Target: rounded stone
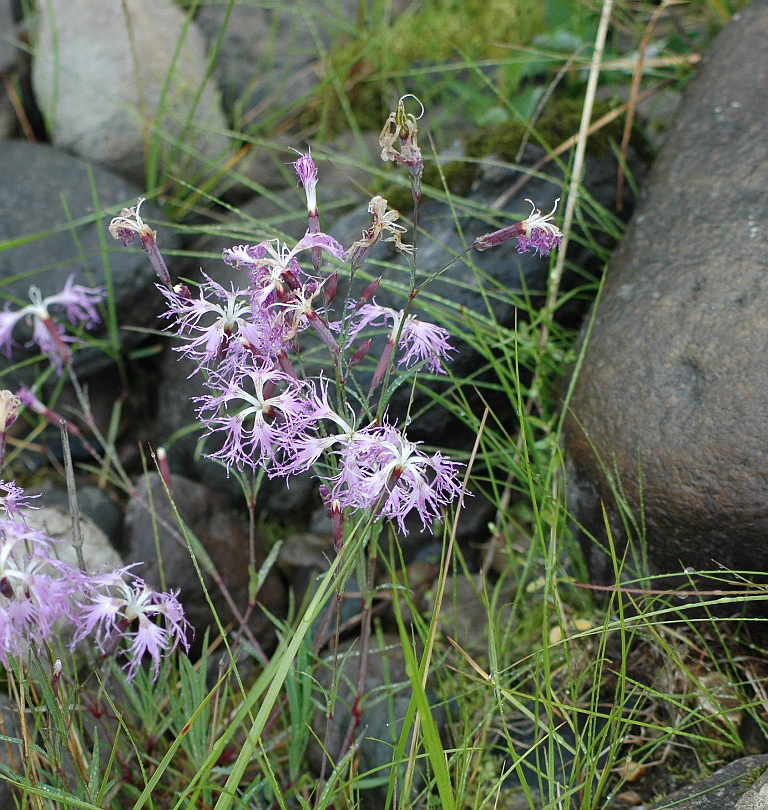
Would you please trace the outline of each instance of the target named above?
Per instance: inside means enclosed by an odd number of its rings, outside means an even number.
[[[586,349],[568,410],[565,432],[570,504],[593,577],[599,582],[615,582],[602,506],[620,555],[628,537],[634,537],[638,558],[628,557],[626,573],[678,573],[688,566],[699,569],[768,570],[768,324],[768,227],[763,216],[768,207],[768,65],[763,45],[768,37],[768,2],[756,2],[738,14],[712,45],[690,83],[622,245],[610,263],[600,301],[584,332]]]
[[[0,306],[7,301],[13,309],[29,303],[29,289],[32,284],[45,296],[61,291],[68,277],[74,274],[76,283],[89,286],[109,288],[114,303],[118,326],[125,324],[133,327],[156,326],[156,317],[162,309],[162,300],[154,286],[157,278],[146,255],[139,249],[128,249],[110,237],[107,230],[110,219],[124,206],[135,205],[140,192],[136,187],[110,172],[48,146],[20,141],[7,141],[0,143],[0,241],[5,247],[0,253]],[[112,364],[112,358],[102,349],[89,347],[74,352],[74,362],[80,374],[85,375]],[[23,322],[14,328],[13,360],[24,360],[39,353],[37,347],[23,348],[32,335]],[[121,350],[126,351],[146,338],[140,330],[117,329]],[[178,247],[178,238],[165,228],[159,245],[165,250]],[[148,200],[142,207],[142,215],[150,222],[155,222],[160,212]],[[106,338],[104,325],[92,330],[93,335]]]

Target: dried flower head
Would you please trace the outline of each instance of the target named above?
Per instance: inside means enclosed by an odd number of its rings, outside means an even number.
[[[399,165],[405,165],[408,169],[412,179],[412,187],[414,200],[418,200],[421,195],[420,184],[423,171],[423,161],[422,154],[417,142],[418,130],[417,122],[424,112],[423,104],[412,94],[406,94],[399,99],[396,110],[390,113],[379,136],[379,144],[381,148],[381,159],[386,162],[390,160]],[[422,109],[418,117],[410,113],[406,113],[404,103],[406,98],[414,98]],[[399,142],[399,152],[394,145]]]
[[[402,242],[402,234],[406,232],[406,227],[396,222],[400,216],[399,212],[394,209],[387,209],[387,200],[377,195],[372,198],[368,206],[368,210],[373,216],[372,225],[362,233],[362,238],[354,242],[351,246],[348,253],[353,270],[361,267],[371,249],[384,233],[388,234],[382,240],[393,242],[397,250],[412,256],[415,247]]]

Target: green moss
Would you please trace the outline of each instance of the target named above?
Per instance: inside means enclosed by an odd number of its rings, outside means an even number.
[[[526,135],[526,128],[523,123],[516,121],[509,121],[487,127],[468,137],[465,144],[465,150],[468,157],[479,158],[494,154],[507,162],[514,162],[520,147]],[[555,147],[578,132],[582,113],[582,101],[577,99],[563,98],[551,104],[535,122],[535,134],[530,133],[527,140],[531,143],[539,143],[541,139],[551,147]],[[593,156],[600,156],[610,149],[610,141],[620,141],[623,133],[623,119],[619,117],[590,136],[587,146],[587,153]],[[608,102],[600,101],[595,104],[592,117],[594,121],[611,111],[611,106]]]
[[[411,92],[427,95],[447,62],[465,62],[469,64],[490,60],[509,60],[510,46],[526,43],[544,26],[543,6],[535,0],[425,0],[414,4],[394,18],[368,19],[358,22],[356,39],[331,48],[325,65],[327,79],[320,84],[301,115],[301,125],[321,128],[327,135],[349,129],[348,112],[353,111],[356,125],[361,129],[375,130],[381,127],[391,108],[394,92],[402,91],[402,78],[414,67]],[[338,98],[341,91],[344,95],[345,104]]]
[[[764,764],[757,766],[746,771],[739,780],[739,789],[742,793],[754,785],[758,780],[768,769],[768,763],[764,763]]]

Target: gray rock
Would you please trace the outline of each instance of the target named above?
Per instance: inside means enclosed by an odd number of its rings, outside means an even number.
[[[358,7],[357,0],[342,0],[334,3],[325,3],[321,13],[313,13],[310,21],[304,8],[295,4],[279,4],[266,8],[237,4],[231,5],[202,4],[197,15],[197,21],[211,48],[221,37],[221,46],[217,61],[217,77],[228,107],[237,121],[245,127],[267,116],[283,112],[311,93],[319,83],[322,58],[318,48],[327,47],[344,36],[354,22]]]
[[[47,146],[18,141],[5,141],[0,144],[0,242],[10,243],[0,254],[0,303],[13,302],[14,307],[29,302],[29,286],[35,284],[44,296],[60,291],[71,274],[76,274],[76,282],[84,285],[106,287],[107,277],[102,245],[106,237],[109,279],[116,308],[118,323],[134,326],[155,326],[155,317],[163,305],[154,287],[156,276],[145,254],[139,250],[129,250],[109,237],[106,230],[113,212],[117,213],[122,206],[136,204],[138,190],[112,173]],[[83,375],[102,369],[114,361],[102,350],[87,348],[74,352],[75,368]],[[120,347],[126,351],[145,338],[137,331],[119,330]],[[173,232],[164,231],[158,238],[162,249],[172,249],[179,244]],[[14,349],[13,360],[22,360],[38,354],[37,348],[25,349],[21,346]],[[158,209],[148,201],[142,207],[142,213],[150,223],[158,217]],[[14,331],[14,339],[21,344],[31,336],[20,322]],[[101,326],[93,334],[105,336]],[[99,210],[94,211],[94,200],[98,200]]]
[[[218,168],[230,149],[218,92],[207,74],[208,66],[204,39],[198,30],[171,0],[134,0],[129,4],[104,3],[99,0],[53,0],[38,5],[34,44],[33,86],[54,145],[106,166],[139,182],[145,182],[147,147],[154,142],[160,153],[160,168],[166,175],[195,183],[212,172],[206,163]]]
[[[734,810],[768,810],[768,774],[763,773],[754,784],[747,788],[737,802],[735,806]]]
[[[75,548],[72,543],[73,537],[72,521],[67,507],[46,505],[38,509],[31,509],[26,514],[26,522],[31,526],[44,532],[58,542],[52,547],[55,557],[73,566],[78,566],[78,560]],[[122,560],[107,536],[89,517],[80,514],[80,530],[83,544],[82,549],[86,569],[92,573],[117,569],[122,566]]]
[[[742,758],[728,764],[708,777],[675,792],[661,801],[653,804],[649,810],[717,810],[727,810],[731,808],[741,810],[765,810],[768,804],[763,797],[766,781],[765,770],[768,763],[768,755],[755,755]]]
[[[14,38],[18,38],[20,33],[13,17],[11,5],[11,0],[0,0],[0,44],[0,72],[9,78],[11,82],[18,79],[19,68],[23,58],[20,51],[13,42]],[[0,96],[0,141],[13,135],[17,126],[17,116],[7,92],[3,92]]]
[[[107,491],[86,480],[76,478],[76,490],[78,507],[82,516],[88,517],[109,540],[111,547],[119,553],[120,549],[115,547],[112,543],[119,542],[123,519],[123,509]],[[30,494],[41,493],[42,497],[33,503],[44,503],[46,507],[58,508],[69,514],[69,505],[68,494],[60,479],[47,478],[38,483],[37,478],[34,487],[30,490]]]
[[[714,42],[686,91],[681,109],[650,177],[643,200],[610,266],[569,410],[565,433],[571,506],[594,579],[601,583],[614,582],[613,566],[601,547],[606,538],[601,507],[605,503],[619,556],[628,536],[642,534],[650,573],[676,573],[687,567],[768,571],[768,554],[764,540],[768,530],[768,366],[765,362],[768,345],[768,256],[763,212],[768,208],[768,141],[763,137],[768,120],[768,64],[763,47],[768,35],[768,2],[759,0],[740,12]],[[623,492],[636,527],[628,532],[608,479]],[[630,562],[626,571],[645,571],[644,561]]]
[[[238,611],[244,615],[248,606],[249,574],[249,534],[247,524],[241,521],[207,488],[178,475],[171,476],[173,508],[158,473],[148,473],[136,482],[136,494],[126,508],[125,529],[126,563],[141,563],[134,571],[155,587],[163,587],[161,567],[165,577],[165,587],[177,589],[187,617],[194,628],[193,652],[199,651],[205,629],[209,627],[216,634],[216,624],[182,533],[173,506],[191,532],[200,542],[225,584]],[[276,572],[271,570],[258,593],[256,605],[250,615],[248,626],[261,646],[269,649],[275,640],[274,626],[261,606],[270,614],[280,616],[285,611],[285,587]],[[236,631],[238,626],[234,613],[205,565],[200,563],[205,588],[224,627],[233,622]],[[264,560],[264,551],[257,537],[255,551],[257,569]]]

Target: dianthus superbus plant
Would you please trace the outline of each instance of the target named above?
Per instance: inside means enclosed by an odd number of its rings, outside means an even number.
[[[109,233],[127,245],[137,237],[158,275],[167,331],[180,338],[179,354],[193,362],[201,385],[196,404],[200,422],[214,446],[208,457],[240,475],[285,479],[311,472],[331,522],[335,554],[292,635],[286,634],[255,684],[244,692],[238,715],[218,739],[188,790],[193,804],[207,773],[225,757],[232,730],[249,723],[249,733],[229,772],[217,808],[229,807],[305,638],[314,632],[338,649],[341,597],[353,571],[362,602],[359,644],[359,673],[351,723],[340,751],[328,751],[329,730],[323,743],[326,756],[316,794],[321,796],[330,758],[343,762],[353,747],[362,721],[379,535],[389,525],[394,536],[406,536],[414,518],[426,532],[465,495],[462,464],[407,437],[407,418],[400,421],[388,410],[393,391],[420,373],[444,374],[453,352],[449,331],[422,317],[417,308],[420,290],[450,266],[422,275],[418,266],[418,251],[400,217],[380,195],[370,200],[371,225],[348,247],[321,229],[317,169],[309,150],[291,163],[306,194],[308,227],[305,235],[292,246],[276,239],[226,248],[222,260],[239,272],[241,281],[226,288],[207,276],[198,284],[175,283],[157,245],[157,233],[141,218],[142,199],[112,220]],[[71,646],[91,645],[99,665],[121,654],[127,681],[135,679],[148,658],[152,677],[157,680],[163,659],[177,649],[189,649],[188,626],[176,593],[157,593],[127,568],[93,574],[55,560],[49,537],[26,526],[24,512],[31,504],[15,482],[0,482],[0,609],[0,661],[5,664],[34,655],[45,659],[59,622],[71,624]],[[58,374],[67,372],[79,390],[68,347],[74,340],[55,316],[62,312],[71,323],[95,326],[103,290],[76,285],[71,277],[62,293],[44,299],[33,287],[29,306],[0,313],[0,349],[10,355],[15,325],[25,318],[32,322],[34,339]],[[423,166],[416,116],[405,111],[405,96],[388,118],[380,137],[381,158],[407,168],[417,219]],[[376,302],[381,277],[365,285],[357,275],[379,240],[391,242],[409,263],[410,288],[401,310]],[[553,221],[555,210],[544,216],[533,206],[528,219],[476,238],[468,249],[481,251],[514,239],[519,251],[535,250],[544,255],[559,245],[561,235]],[[23,405],[57,426],[62,419],[25,387],[16,395],[4,391],[0,400],[0,466],[7,428]],[[301,355],[309,343],[327,354],[322,370],[308,371]],[[319,629],[312,625],[336,592],[336,629],[329,631],[329,611]],[[372,331],[384,328],[388,335],[377,357],[372,356]],[[332,691],[326,713],[334,715]],[[147,795],[155,783],[152,777],[143,790]]]
[[[351,723],[340,751],[326,752],[343,759],[352,746],[360,723],[370,634],[378,537],[384,524],[392,524],[395,535],[407,535],[409,518],[416,515],[425,531],[464,495],[461,464],[439,452],[426,452],[387,411],[392,392],[423,370],[433,374],[444,373],[452,351],[449,332],[417,315],[419,290],[451,265],[421,278],[418,269],[418,253],[398,215],[382,196],[374,196],[368,207],[373,222],[348,248],[320,229],[317,168],[308,150],[292,163],[306,194],[308,221],[307,233],[293,246],[276,239],[224,249],[223,261],[241,272],[242,281],[227,289],[208,277],[193,291],[184,283],[172,285],[156,245],[156,234],[141,220],[140,205],[123,211],[110,225],[111,234],[127,243],[132,233],[139,236],[160,277],[169,330],[184,342],[177,350],[195,363],[204,391],[197,399],[199,419],[208,436],[218,438],[218,447],[208,456],[231,469],[286,479],[312,470],[333,529],[334,548],[340,556],[328,571],[340,604],[345,581],[354,567],[363,607],[360,626],[358,687]],[[358,288],[355,276],[378,240],[390,241],[410,263],[410,287],[405,306],[399,310],[377,304],[376,294],[381,278]],[[388,118],[380,137],[381,157],[408,169],[417,220],[423,167],[416,116],[405,111],[406,96]],[[555,209],[545,216],[534,207],[526,220],[478,237],[468,250],[484,250],[514,239],[520,252],[533,250],[545,255],[558,246],[562,235],[553,221]],[[331,591],[319,587],[298,632],[277,658],[289,662]],[[371,351],[370,328],[388,328],[388,338],[369,376],[359,375],[359,364]],[[309,375],[300,360],[305,343],[325,346],[328,370]],[[249,738],[254,745],[282,680],[273,679]]]

